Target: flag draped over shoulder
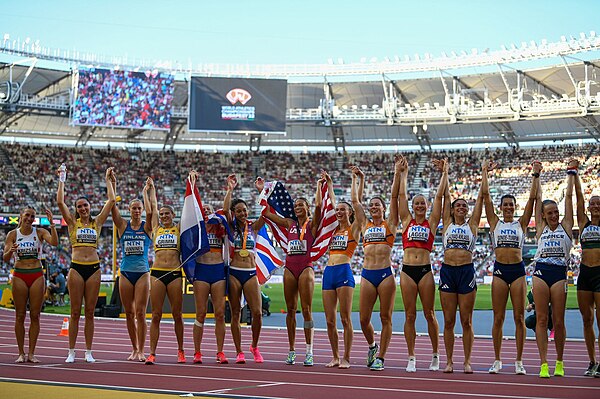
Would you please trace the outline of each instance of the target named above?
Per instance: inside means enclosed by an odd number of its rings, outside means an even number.
[[[224,226],[227,235],[224,240],[223,256],[224,260],[225,266],[229,266],[230,262],[231,262],[233,245],[232,245],[234,238],[233,233],[229,224],[226,219],[221,208],[214,213],[208,216],[208,224],[220,224]]]
[[[181,228],[180,243],[182,262],[182,266],[188,280],[193,283],[196,262],[195,258],[209,251],[210,248],[205,223],[202,202],[197,187],[191,184],[189,177],[186,184],[186,190],[183,208],[181,218]]]
[[[332,200],[329,195],[327,181],[321,189],[322,208],[320,221],[316,236],[310,251],[312,261],[318,260],[327,250],[333,234],[338,224],[333,206]],[[268,209],[269,211],[282,217],[297,220],[294,211],[294,203],[291,197],[281,182],[276,181],[266,183],[262,193],[259,198],[259,204],[263,206],[263,212]],[[274,237],[280,246],[287,252],[288,246],[287,234],[285,230],[265,217],[266,222],[272,230]]]
[[[261,285],[265,283],[276,269],[283,266],[283,262],[273,246],[267,232],[266,226],[263,226],[258,233],[256,237],[256,252],[255,261],[258,280]]]

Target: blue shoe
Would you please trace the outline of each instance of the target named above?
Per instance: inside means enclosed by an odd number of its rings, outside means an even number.
[[[295,363],[296,354],[295,351],[289,351],[288,355],[285,361],[286,364],[289,365],[294,365]]]
[[[379,347],[376,343],[373,348],[369,348],[368,352],[367,361],[367,367],[371,367],[371,366],[374,362],[376,358],[376,357]]]
[[[313,355],[311,354],[306,354],[306,357],[303,363],[303,365],[308,367],[313,366]]]
[[[384,360],[380,358],[376,358],[370,367],[370,370],[375,371],[380,371],[384,370]]]

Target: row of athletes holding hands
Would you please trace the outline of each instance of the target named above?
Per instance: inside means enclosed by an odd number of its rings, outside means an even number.
[[[442,177],[428,218],[428,201],[421,194],[412,198],[412,214],[408,205],[407,185],[408,167],[405,157],[398,156],[395,161],[389,214],[386,219],[386,204],[382,197],[372,197],[368,204],[369,220],[361,203],[365,177],[360,168],[352,167],[351,203],[342,201],[334,207],[339,224],[330,244],[329,261],[323,275],[323,300],[333,357],[328,367],[349,368],[353,335],[351,312],[354,283],[350,263],[361,233],[365,255],[360,294],[360,325],[369,346],[367,365],[372,370],[383,370],[385,356],[392,334],[392,313],[396,290],[390,257],[397,227],[401,221],[404,256],[400,286],[406,314],[404,330],[409,356],[407,372],[416,372],[415,343],[416,295],[422,302],[433,352],[429,370],[439,370],[438,339],[439,329],[434,310],[435,285],[429,261],[438,222],[443,219],[444,262],[440,273],[440,295],[444,318],[444,340],[447,358],[445,373],[453,372],[454,326],[458,307],[463,331],[464,373],[473,373],[470,361],[473,342],[472,319],[476,288],[472,258],[480,216],[485,205],[496,257],[492,290],[494,316],[493,335],[496,360],[488,372],[497,373],[503,368],[500,358],[505,308],[510,294],[516,327],[516,374],[526,374],[521,358],[525,337],[524,315],[526,288],[522,249],[526,229],[535,208],[538,246],[534,279],[535,303],[552,303],[557,359],[554,375],[565,375],[562,360],[565,339],[566,275],[573,225],[572,192],[575,186],[583,255],[578,294],[590,364],[586,374],[593,374],[597,369],[593,320],[600,284],[600,198],[594,195],[589,202],[590,218],[586,213],[576,159],[569,162],[565,214],[561,222],[556,202],[541,200],[540,163],[534,162],[529,200],[521,218],[515,218],[515,197],[507,195],[501,198],[502,220],[497,216],[490,197],[487,173],[497,165],[484,161],[481,188],[470,219],[468,203],[462,199],[450,201],[447,160],[433,160]],[[97,218],[91,218],[89,201],[84,197],[77,198],[74,218],[64,202],[64,178],[60,179],[57,197],[59,208],[68,226],[73,251],[68,283],[71,300],[68,362],[73,362],[82,301],[85,297],[85,319],[86,361],[92,362],[93,313],[100,286],[99,260],[96,250],[100,228],[111,211],[123,252],[119,290],[127,317],[127,325],[133,348],[129,359],[154,364],[163,302],[166,295],[171,303],[179,349],[178,362],[184,362],[179,229],[174,223],[175,212],[169,205],[158,208],[154,183],[148,178],[144,190],[144,202],[136,198],[129,203],[130,221],[123,220],[115,204],[116,176],[110,167],[106,173],[108,200]],[[312,337],[314,328],[311,309],[314,286],[314,273],[308,252],[317,230],[321,210],[320,191],[329,174],[323,172],[317,186],[316,204],[313,219],[306,198],[295,200],[294,209],[297,220],[285,219],[267,212],[255,221],[248,221],[248,205],[241,199],[231,199],[238,182],[234,174],[228,177],[224,207],[227,220],[234,232],[234,254],[229,267],[228,294],[232,315],[231,331],[236,349],[236,363],[244,363],[239,318],[242,291],[252,312],[252,341],[250,350],[256,362],[263,362],[258,346],[262,318],[260,288],[256,276],[254,256],[256,234],[268,219],[286,229],[291,243],[296,240],[304,250],[288,254],[284,274],[289,350],[285,363],[295,364],[296,307],[300,296],[306,345],[305,366],[313,365]],[[31,250],[16,244],[32,234],[54,246],[58,240],[54,226],[49,231],[31,227],[36,211],[28,207],[22,211],[19,228],[8,234],[4,257],[17,256],[15,299],[17,310],[15,329],[20,354],[16,362],[37,361],[33,353],[39,328],[38,287],[44,286],[35,276],[40,263]],[[223,351],[226,273],[223,261],[224,225],[209,222],[208,229],[211,251],[197,259],[194,283],[197,316],[194,325],[194,363],[202,363],[201,345],[207,301],[210,293],[214,308],[217,343],[217,363],[228,363]],[[545,328],[548,317],[548,307],[538,306],[536,335],[541,361],[540,377],[549,377]],[[32,301],[29,355],[24,352],[24,318],[27,299]],[[376,300],[380,300],[381,338],[377,345],[370,320]],[[145,313],[149,295],[153,311],[150,335],[150,356],[144,356],[146,330]],[[336,320],[338,302],[343,326],[344,355],[340,356]],[[148,268],[147,251],[153,242],[157,257],[150,272]],[[141,220],[144,203],[148,218],[147,223]],[[265,183],[258,178],[255,185],[260,191]],[[210,206],[205,206],[205,215],[214,213]],[[195,182],[198,173],[191,171],[190,178]],[[330,197],[334,199],[332,184],[328,184]]]

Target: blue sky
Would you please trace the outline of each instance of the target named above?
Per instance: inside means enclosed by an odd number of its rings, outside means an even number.
[[[327,63],[328,59],[358,62],[363,58],[369,59],[429,53],[436,56],[443,52],[477,49],[500,49],[500,45],[542,40],[559,41],[561,36],[578,36],[580,32],[599,31],[600,1],[592,0],[448,1],[423,0],[419,1],[346,1],[306,0],[302,1],[242,0],[217,1],[63,0],[24,0],[20,1],[0,0],[0,34],[9,33],[12,39],[29,37],[43,46],[147,59],[198,63],[265,64]]]

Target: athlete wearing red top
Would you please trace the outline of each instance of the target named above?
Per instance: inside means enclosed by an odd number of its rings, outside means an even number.
[[[443,193],[446,179],[442,177],[429,218],[426,218],[428,209],[428,202],[423,195],[415,195],[412,200],[412,206],[413,214],[409,211],[407,189],[408,162],[402,156],[401,163],[401,177],[399,195],[399,218],[403,224],[402,236],[404,256],[400,282],[405,313],[404,333],[408,349],[409,358],[406,370],[410,372],[416,372],[415,342],[416,338],[415,326],[417,294],[423,306],[423,312],[426,319],[433,353],[429,369],[435,371],[439,369],[438,343],[439,327],[434,311],[435,293],[435,285],[430,263],[430,255],[433,248],[435,234],[441,217]],[[445,160],[434,160],[432,164],[445,174]]]

